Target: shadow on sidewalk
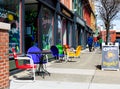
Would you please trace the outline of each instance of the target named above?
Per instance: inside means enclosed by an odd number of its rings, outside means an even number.
[[[96,65],[96,68],[100,70],[101,70],[101,65]]]

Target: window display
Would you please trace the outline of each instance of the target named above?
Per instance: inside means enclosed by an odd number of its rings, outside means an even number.
[[[11,53],[12,52],[11,49],[13,46],[15,48],[17,52],[20,52],[20,36],[19,21],[19,0],[11,0],[8,4],[8,0],[0,0],[0,22],[4,22],[12,24],[11,25],[11,29],[9,31],[9,52]]]
[[[53,20],[54,22],[52,11],[51,12],[48,8],[44,7],[42,9],[42,24],[43,30],[42,31],[43,35],[42,33],[42,39],[43,49],[47,49],[45,50],[50,49],[50,47],[52,44],[52,40],[53,34],[52,36],[53,28]]]

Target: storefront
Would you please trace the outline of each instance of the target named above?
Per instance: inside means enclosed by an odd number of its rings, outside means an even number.
[[[9,45],[9,52],[12,53],[11,49],[13,46],[16,50],[18,54],[26,53],[29,47],[33,46],[31,45],[36,45],[40,48],[44,50],[46,50],[50,49],[50,46],[53,45],[59,44],[59,43],[63,45],[67,44],[71,46],[72,46],[73,42],[73,39],[72,39],[74,35],[73,34],[73,13],[57,0],[53,2],[52,0],[40,0],[32,2],[26,1],[28,0],[24,0],[10,1],[8,7],[7,4],[8,4],[6,0],[4,0],[0,2],[3,4],[5,5],[0,5],[0,20],[11,24],[11,30],[8,32],[10,33],[9,36],[10,40]],[[59,6],[60,10],[58,8]]]
[[[62,44],[62,45],[67,44],[71,46],[72,46],[73,42],[73,19],[73,13],[57,0],[53,2],[52,0],[40,0],[36,1],[21,0],[13,1],[9,2],[9,4],[7,7],[8,2],[5,0],[4,0],[0,2],[3,4],[5,4],[0,6],[0,20],[11,24],[11,28],[9,32],[9,37],[10,41],[9,44],[10,62],[10,70],[14,69],[15,68],[15,64],[13,67],[13,63],[14,61],[12,57],[12,53],[11,48],[14,47],[19,55],[26,54],[29,47],[36,45],[43,50],[49,50],[51,45]],[[59,7],[60,9],[60,10],[58,9]]]
[[[58,39],[57,44],[61,44],[64,45],[68,44],[68,45],[72,46],[72,32],[73,28],[72,30],[73,26],[73,18],[72,20],[73,16],[72,12],[70,12],[66,7],[65,9],[65,5],[64,7],[60,2],[60,7],[59,8],[61,9],[59,13],[57,13],[58,21],[58,27],[57,25],[58,29],[57,27],[58,31],[58,36],[57,37]]]
[[[20,26],[21,22],[20,16],[21,18],[20,13],[20,8],[21,10],[20,5],[20,0],[14,0],[16,1],[13,0],[9,2],[6,0],[0,0],[0,22],[3,22],[10,23],[11,27],[11,29],[9,31],[9,53],[11,53],[11,49],[13,46],[16,50],[18,54],[19,53],[21,52],[20,48],[21,50],[22,41],[21,40],[22,38],[21,33],[22,31]]]
[[[49,1],[49,2],[41,0],[37,1],[39,2],[36,1],[36,3],[29,3],[25,4],[25,14],[26,20],[25,18],[26,28],[27,28],[25,34],[25,39],[26,37],[25,43],[26,47],[25,45],[26,51],[27,51],[29,47],[33,46],[31,45],[36,45],[43,50],[47,50],[50,49],[50,46],[53,45],[54,39],[54,20],[55,6],[55,2],[53,2],[50,0]],[[30,40],[28,43],[28,39]]]
[[[76,37],[77,41],[76,39],[76,45],[82,45],[83,49],[84,47],[84,45],[85,41],[84,43],[85,37],[84,38],[85,34],[85,30],[84,32],[85,28],[85,24],[84,20],[77,16],[76,17],[77,29],[76,33]]]

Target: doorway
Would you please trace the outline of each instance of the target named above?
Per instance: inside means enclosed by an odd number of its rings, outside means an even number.
[[[37,45],[38,40],[38,36],[37,38],[38,34],[37,36],[38,32],[38,25],[37,27],[38,23],[37,21],[38,17],[38,3],[25,3],[25,52],[27,52],[28,48],[29,48],[34,45]]]

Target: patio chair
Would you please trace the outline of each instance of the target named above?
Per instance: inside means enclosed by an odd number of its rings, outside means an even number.
[[[48,62],[48,58],[47,54],[43,54],[41,50],[36,46],[33,46],[29,48],[27,52],[27,54],[31,55],[33,60],[34,64],[38,64],[39,66],[37,72],[38,76],[40,73],[43,78],[45,77],[45,74],[51,75],[50,74],[47,70],[47,66],[46,65]]]
[[[64,58],[64,50],[62,45],[60,44],[56,45],[56,46],[58,49],[59,56],[59,60],[63,60]]]
[[[69,45],[63,45],[63,48],[64,54],[67,54],[67,49],[70,49]]]
[[[69,45],[65,44],[67,45],[63,45],[64,57],[65,61],[67,61],[67,50],[70,49]]]
[[[79,45],[80,46],[77,46],[76,50],[75,53],[76,51],[75,56],[76,58],[80,57],[82,48],[83,47]]]
[[[72,59],[80,57],[82,46],[77,46],[76,50],[72,49],[74,48],[70,49],[67,49],[67,60],[70,60],[70,58],[74,58]]]
[[[31,69],[31,73],[30,74],[32,75],[32,79],[30,76],[26,78],[27,77],[21,77],[13,76],[17,78],[12,81],[21,82],[34,82],[35,80],[35,71],[36,65],[34,65],[32,58],[30,55],[28,55],[24,57],[19,57],[16,52],[14,48],[12,48],[13,55],[15,62],[16,67],[17,69],[26,70]],[[18,63],[21,62],[18,60],[26,60],[30,62],[26,64],[22,64]],[[33,81],[30,80],[31,78],[32,80]]]
[[[58,49],[54,44],[53,47],[52,45],[50,49],[51,51],[52,55],[57,61],[59,58],[59,53]]]

